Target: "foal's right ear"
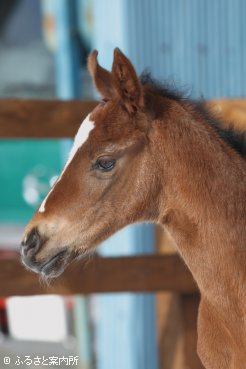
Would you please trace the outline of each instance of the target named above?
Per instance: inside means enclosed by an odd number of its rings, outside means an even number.
[[[112,78],[114,85],[123,105],[129,113],[133,113],[143,108],[144,102],[142,85],[133,65],[129,59],[123,54],[119,48],[114,49],[114,59],[112,69]]]
[[[103,97],[107,99],[111,99],[113,96],[113,90],[112,77],[111,72],[108,71],[99,65],[97,60],[98,52],[99,51],[95,50],[89,54],[87,65],[89,71],[95,85],[97,89],[102,96]]]

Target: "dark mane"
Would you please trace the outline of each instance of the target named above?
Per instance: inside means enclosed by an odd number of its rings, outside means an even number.
[[[195,103],[195,109],[201,116],[205,118],[208,123],[213,127],[222,139],[241,155],[241,156],[246,157],[246,131],[242,131],[234,127],[232,122],[227,128],[220,119],[215,116],[205,105],[203,101],[199,101]]]
[[[147,72],[145,72],[141,74],[140,78],[142,85],[147,85],[151,86],[151,90],[155,93],[164,97],[166,97],[173,100],[180,101],[185,101],[189,100],[187,96],[188,95],[187,91],[183,91],[179,89],[177,89],[173,82],[169,81],[164,81],[166,82],[162,83],[152,78],[151,74]]]
[[[246,158],[246,131],[241,131],[237,129],[231,124],[230,126],[226,127],[219,118],[214,115],[205,105],[205,101],[201,100],[196,101],[191,99],[187,96],[187,91],[184,92],[180,91],[174,87],[174,84],[166,83],[163,84],[158,81],[154,80],[149,73],[145,73],[140,76],[141,82],[144,86],[148,84],[151,88],[152,92],[156,94],[167,98],[173,100],[180,102],[186,102],[193,107],[194,110],[210,124],[216,131],[221,138],[242,156]]]

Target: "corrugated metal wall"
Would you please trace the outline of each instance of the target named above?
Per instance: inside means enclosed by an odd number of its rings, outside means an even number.
[[[128,33],[129,47],[137,65],[142,69],[149,66],[157,78],[167,78],[174,79],[182,86],[189,88],[194,96],[203,96],[207,98],[218,96],[242,96],[246,94],[246,80],[245,76],[246,54],[246,0],[240,0],[137,0],[133,1],[127,0],[129,8],[129,22]]]
[[[101,15],[100,22],[95,28],[100,28],[99,43],[104,52],[115,47],[115,32],[119,35],[120,45],[131,57],[139,72],[148,67],[156,78],[168,78],[176,81],[178,85],[191,91],[193,96],[203,96],[207,98],[218,96],[246,96],[246,76],[245,72],[246,58],[246,0],[130,0],[118,1],[102,0],[99,11]],[[104,29],[99,27],[104,21]],[[120,20],[117,16],[118,11],[121,15]],[[115,13],[114,7],[118,9]]]

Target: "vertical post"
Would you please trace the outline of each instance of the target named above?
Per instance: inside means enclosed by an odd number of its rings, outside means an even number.
[[[201,362],[197,354],[197,319],[200,297],[198,294],[181,294],[181,302],[183,317],[184,339],[184,348],[185,368],[190,369],[205,369]]]
[[[76,2],[77,1],[61,0],[54,0],[55,23],[56,27],[56,38],[55,61],[56,85],[58,98],[69,99],[78,97],[80,93],[79,83],[80,79],[79,58],[79,48],[77,34]]]

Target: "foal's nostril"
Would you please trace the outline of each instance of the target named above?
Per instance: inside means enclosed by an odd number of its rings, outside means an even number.
[[[28,254],[32,254],[33,255],[38,251],[40,244],[40,236],[38,232],[37,228],[33,228],[29,234],[25,238],[22,242],[21,244],[22,248],[22,251],[25,256]]]

